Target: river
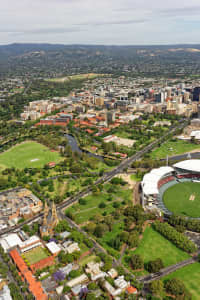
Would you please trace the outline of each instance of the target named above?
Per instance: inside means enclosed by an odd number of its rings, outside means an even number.
[[[71,147],[72,151],[75,152],[75,151],[79,153],[85,153],[92,157],[94,157],[103,161],[103,157],[99,155],[97,155],[86,150],[84,150],[80,149],[76,140],[73,136],[69,134],[65,134],[66,139],[67,137],[68,142]]]

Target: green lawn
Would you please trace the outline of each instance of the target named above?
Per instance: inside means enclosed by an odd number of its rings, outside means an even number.
[[[166,190],[163,196],[163,200],[165,205],[169,210],[175,214],[183,215],[191,217],[200,217],[200,183],[190,182],[185,182],[174,185],[167,190]]]
[[[23,258],[24,256],[28,261],[31,264],[37,263],[39,261],[46,258],[47,256],[48,258],[48,254],[45,252],[44,248],[40,247],[38,247],[34,249],[27,252],[23,254]]]
[[[107,212],[107,215],[116,209],[113,206],[113,202],[118,201],[120,202],[124,200],[126,201],[132,199],[132,191],[129,189],[124,188],[120,187],[116,187],[116,193],[112,194],[113,198],[112,201],[107,201],[109,194],[104,191],[96,195],[92,194],[85,197],[86,201],[85,205],[76,204],[72,206],[68,209],[67,210],[74,214],[75,218],[75,222],[79,224],[84,223],[97,214],[102,214],[103,212]],[[105,202],[106,206],[105,208],[100,208],[98,207],[101,202]]]
[[[145,263],[146,263],[157,258],[161,258],[163,261],[165,267],[168,266],[172,265],[189,258],[189,255],[181,250],[177,248],[169,241],[162,236],[151,227],[147,227],[145,231],[142,239],[139,246],[134,252],[136,254],[140,254],[143,258]]]
[[[175,141],[172,141],[166,142],[163,144],[158,148],[151,152],[151,158],[156,159],[162,158],[166,158],[167,155],[170,156],[181,154],[191,151],[195,149],[200,149],[200,146],[189,142],[179,140]]]
[[[37,142],[29,141],[30,142],[25,142],[18,145],[14,146],[7,151],[1,154],[0,155],[0,168],[9,168],[14,167],[20,169],[22,169],[26,167],[29,168],[34,167],[32,168],[42,167],[46,164],[50,162],[58,162],[62,159],[59,153],[57,152],[52,152],[46,147],[45,146],[38,143]]]
[[[77,80],[90,79],[94,79],[99,77],[103,77],[106,75],[104,74],[89,73],[87,74],[80,74],[74,75],[58,78],[46,79],[46,81],[53,82],[65,82],[71,80]]]
[[[185,285],[188,290],[192,295],[192,299],[195,300],[199,300],[200,298],[200,265],[199,263],[195,263],[195,264],[190,265],[182,268],[171,274],[163,278],[163,280],[175,278],[178,278],[183,281]]]
[[[83,266],[82,267],[89,263],[89,262],[94,261],[96,260],[97,256],[93,255],[91,255],[84,257],[80,262],[79,260],[79,265]]]
[[[138,182],[140,182],[142,179],[142,177],[138,177],[136,174],[132,174],[131,176],[131,180]]]

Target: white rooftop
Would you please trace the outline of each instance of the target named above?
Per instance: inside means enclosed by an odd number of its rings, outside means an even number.
[[[157,169],[153,169],[150,173],[144,175],[142,183],[143,191],[145,195],[154,195],[159,193],[158,188],[158,183],[159,181],[163,176],[168,174],[174,171],[175,170],[171,167],[165,166]]]
[[[4,250],[5,251],[6,251],[12,248],[12,247],[16,247],[17,245],[21,245],[22,243],[22,241],[16,233],[11,233],[13,234],[8,234],[8,235],[0,239],[0,243]]]
[[[189,159],[191,160],[187,160],[179,162],[173,165],[174,168],[177,168],[185,170],[192,172],[200,173],[200,159]]]
[[[61,248],[53,241],[48,243],[47,242],[46,246],[48,249],[52,254],[55,254],[61,251]]]

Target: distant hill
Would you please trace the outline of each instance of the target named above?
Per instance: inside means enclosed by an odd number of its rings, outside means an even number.
[[[200,45],[182,45],[130,46],[115,46],[81,45],[40,44],[13,44],[9,45],[4,45],[0,46],[0,75],[5,75],[9,76],[16,75],[24,75],[33,76],[31,75],[50,76],[67,75],[79,72],[84,73],[92,72],[103,73],[110,73],[129,72],[136,74],[143,74],[152,75],[165,66],[167,72],[175,72],[173,65],[177,67],[179,72],[185,68],[186,72],[191,72],[195,74],[200,65]]]

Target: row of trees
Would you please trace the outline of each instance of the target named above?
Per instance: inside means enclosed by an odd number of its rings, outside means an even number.
[[[173,296],[173,298],[181,300],[190,300],[192,299],[192,295],[188,292],[184,284],[181,280],[176,278],[173,278],[168,280],[163,283],[163,281],[159,280],[152,281],[149,285],[149,290],[154,296],[158,296],[159,298],[155,298],[157,299],[161,299],[160,298],[160,296],[164,294],[164,292],[165,292]],[[153,299],[152,296],[151,299]]]
[[[195,232],[200,232],[200,220],[194,219],[188,219],[184,217],[181,216],[171,215],[168,222],[173,226],[174,226],[179,230],[183,230],[181,231],[188,230]]]
[[[166,223],[162,223],[158,221],[156,221],[153,226],[154,226],[154,229],[160,233],[162,235],[173,243],[179,248],[189,253],[193,253],[197,250],[196,245],[192,242],[183,234],[179,232],[174,228],[170,225]]]

